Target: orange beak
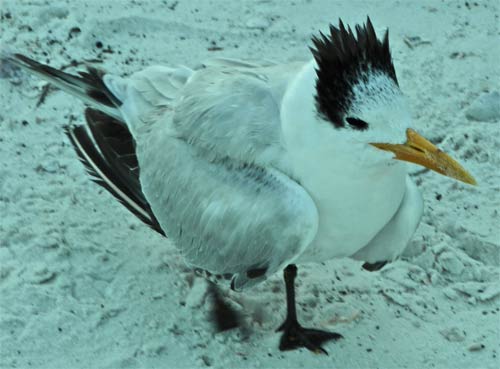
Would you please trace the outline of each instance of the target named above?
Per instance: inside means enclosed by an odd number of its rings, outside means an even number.
[[[415,163],[444,175],[472,185],[477,184],[474,178],[457,162],[430,142],[421,136],[415,131],[411,129],[406,130],[407,139],[406,143],[402,144],[374,143],[370,144],[382,150],[394,152],[395,159]]]

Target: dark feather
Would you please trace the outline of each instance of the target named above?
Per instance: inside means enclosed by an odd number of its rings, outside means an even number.
[[[119,121],[95,109],[87,108],[85,111],[85,117],[93,137],[105,159],[114,170],[116,174],[127,187],[127,188],[141,204],[147,205],[147,202],[142,192],[139,177],[139,167],[135,151],[135,146],[133,138],[127,128]]]
[[[105,72],[92,67],[88,67],[86,72],[80,72],[76,75],[69,74],[38,62],[21,54],[13,54],[9,59],[15,64],[28,69],[42,76],[52,82],[61,84],[68,91],[82,98],[107,107],[114,108],[121,105],[121,101],[113,95],[104,83],[102,78]]]
[[[320,32],[319,36],[312,39],[313,45],[311,51],[317,63],[316,106],[319,114],[339,128],[345,127],[343,116],[347,112],[351,99],[351,91],[354,84],[360,80],[364,80],[369,72],[375,72],[386,73],[397,85],[397,79],[390,51],[388,35],[387,30],[382,41],[378,40],[371,21],[368,17],[365,25],[356,25],[355,34],[349,26],[346,30],[343,22],[339,19],[339,27],[330,26],[330,34],[326,35]]]
[[[75,127],[66,127],[65,131],[77,154],[84,165],[87,171],[91,175],[92,180],[104,188],[110,193],[131,212],[146,224],[159,233],[165,236],[164,232],[161,228],[144,198],[138,198],[122,180],[113,167],[111,167],[93,143],[85,127],[81,126]]]

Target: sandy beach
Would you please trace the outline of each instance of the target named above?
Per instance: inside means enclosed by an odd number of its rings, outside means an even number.
[[[136,219],[109,194],[90,180],[61,128],[67,124],[84,124],[83,103],[60,91],[46,88],[46,83],[7,65],[0,65],[0,368],[471,368],[500,368],[500,42],[500,4],[496,1],[337,1],[325,0],[163,1],[107,0],[77,1],[5,0],[0,3],[0,45],[3,52],[19,52],[69,72],[83,68],[85,63],[125,76],[152,64],[195,66],[212,57],[253,58],[286,61],[310,59],[310,37],[340,18],[349,25],[364,22],[368,14],[380,34],[389,27],[392,53],[400,86],[411,106],[415,129],[461,162],[477,178],[478,186],[470,186],[412,165],[409,171],[424,194],[425,210],[423,220],[402,258],[373,273],[363,270],[359,261],[342,259],[301,266],[297,283],[298,313],[305,325],[341,332],[345,339],[325,345],[330,356],[316,355],[304,349],[286,353],[278,350],[279,333],[274,332],[285,316],[284,289],[280,273],[246,293],[225,292],[235,309],[244,315],[244,327],[217,334],[210,319],[211,305],[206,281],[192,274],[173,245]]]

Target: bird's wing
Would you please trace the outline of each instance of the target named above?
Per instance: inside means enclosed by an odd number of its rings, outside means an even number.
[[[219,157],[227,157],[245,162],[255,162],[261,164],[267,164],[282,157],[280,108],[283,95],[290,80],[302,64],[295,64],[283,66],[273,65],[258,67],[246,67],[233,62],[234,66],[222,65],[218,64],[196,71],[181,91],[182,96],[177,102],[172,120],[173,129],[192,145],[207,151],[207,155]]]
[[[212,273],[230,277],[233,289],[242,289],[263,280],[299,255],[315,236],[318,218],[315,204],[306,191],[288,176],[282,166],[283,150],[280,144],[280,105],[286,86],[301,64],[282,66],[271,63],[251,63],[226,59],[209,62],[195,70],[184,67],[174,68],[159,66],[150,67],[126,79],[93,70],[75,76],[41,64],[22,55],[12,55],[8,60],[39,75],[105,113],[101,114],[94,110],[87,110],[86,119],[94,140],[80,127],[66,130],[77,152],[91,174],[133,213],[160,233],[166,232],[182,251],[191,265]],[[132,134],[135,144],[124,126],[124,121]]]
[[[317,228],[317,211],[314,202],[305,190],[281,170],[277,164],[284,156],[280,141],[280,103],[289,78],[299,66],[277,70],[278,66],[260,67],[238,67],[208,67],[195,71],[181,88],[159,119],[146,121],[143,128],[138,127],[135,131],[142,189],[158,221],[167,234],[181,250],[189,264],[215,274],[231,276],[234,289],[244,288],[264,279],[298,256],[312,240]]]

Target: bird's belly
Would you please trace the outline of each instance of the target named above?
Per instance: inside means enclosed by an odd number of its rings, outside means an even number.
[[[384,226],[393,217],[400,205],[406,189],[406,167],[397,163],[378,175],[374,174],[372,181],[366,181],[366,177],[359,181],[352,180],[345,182],[336,178],[327,178],[317,179],[306,185],[316,203],[319,214],[319,227],[315,238],[311,244],[298,258],[297,262],[318,261],[334,258],[351,256],[366,245]]]

